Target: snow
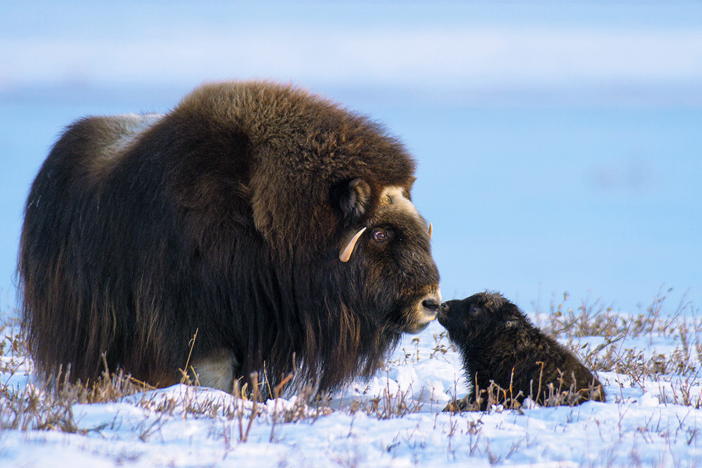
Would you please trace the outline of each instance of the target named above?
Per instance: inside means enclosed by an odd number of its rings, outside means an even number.
[[[418,336],[408,336],[389,358],[387,367],[367,381],[356,381],[338,393],[322,408],[307,407],[304,417],[285,423],[282,416],[296,405],[296,395],[259,404],[260,416],[254,419],[246,441],[240,441],[246,433],[253,404],[216,390],[182,385],[131,395],[113,403],[79,404],[72,406],[78,432],[4,430],[0,434],[0,466],[102,467],[109,466],[327,467],[490,466],[696,466],[702,462],[699,431],[702,420],[702,410],[681,404],[681,390],[686,388],[693,402],[699,402],[702,385],[696,375],[686,377],[670,375],[639,385],[628,377],[611,372],[599,372],[599,377],[607,391],[608,403],[588,402],[576,407],[539,407],[528,401],[519,412],[494,406],[491,411],[454,414],[441,411],[457,390],[459,397],[468,392],[458,355],[440,335],[442,328],[435,322]],[[32,384],[32,362],[24,362],[15,376],[1,378],[18,388]],[[388,400],[394,408],[402,395],[406,400],[409,413],[379,416]],[[679,340],[673,337],[655,341],[669,350],[679,348]],[[375,400],[380,402],[378,413],[369,409]],[[623,346],[630,347],[641,343],[635,338]],[[243,403],[243,418],[237,418]]]

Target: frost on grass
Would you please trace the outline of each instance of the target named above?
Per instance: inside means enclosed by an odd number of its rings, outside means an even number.
[[[237,466],[323,466],[360,467],[500,465],[584,466],[702,466],[702,390],[700,368],[702,318],[691,302],[674,303],[661,291],[647,307],[635,312],[615,311],[598,300],[573,303],[567,294],[553,298],[546,311],[534,305],[533,322],[571,349],[591,369],[597,372],[607,391],[608,403],[588,402],[578,406],[539,406],[527,399],[519,409],[496,397],[488,411],[442,412],[449,402],[469,392],[459,357],[440,326],[434,323],[420,335],[407,337],[389,359],[384,368],[368,381],[354,381],[333,395],[314,395],[309,389],[290,396],[284,385],[269,392],[283,397],[260,401],[256,378],[241,384],[234,395],[186,383],[165,389],[153,389],[122,374],[106,372],[95,385],[68,384],[59,376],[53,376],[58,385],[48,387],[37,377],[16,321],[6,312],[0,332],[0,466]]]

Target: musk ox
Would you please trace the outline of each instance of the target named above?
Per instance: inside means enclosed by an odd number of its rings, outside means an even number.
[[[402,144],[376,123],[327,100],[294,87],[265,82],[228,82],[205,85],[193,91],[169,113],[85,118],[70,125],[52,149],[34,181],[26,205],[18,267],[23,298],[23,321],[32,354],[44,373],[70,367],[70,378],[94,381],[103,370],[103,352],[110,370],[120,369],[155,386],[168,386],[181,380],[180,370],[190,363],[201,384],[231,391],[235,380],[262,371],[272,386],[289,373],[320,391],[333,389],[357,376],[370,376],[403,332],[418,333],[434,319],[440,307],[439,275],[430,251],[431,230],[410,199],[415,163]]]
[[[462,356],[466,373],[474,385],[466,399],[458,404],[459,410],[469,403],[478,403],[482,410],[486,408],[486,398],[476,394],[476,387],[482,392],[489,388],[491,381],[507,391],[506,397],[512,396],[520,402],[528,395],[538,403],[552,403],[579,404],[587,400],[605,401],[605,393],[597,378],[561,345],[535,327],[519,308],[498,293],[477,293],[465,299],[448,301],[443,303],[437,319],[448,331],[450,340],[457,345]],[[553,390],[549,390],[549,384],[553,384]]]

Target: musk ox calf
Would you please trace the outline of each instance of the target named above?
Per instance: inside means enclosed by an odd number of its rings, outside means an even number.
[[[493,382],[506,391],[501,397],[513,398],[520,402],[528,395],[539,404],[579,404],[587,400],[605,401],[604,391],[596,377],[562,346],[536,328],[518,307],[499,294],[486,292],[473,295],[463,300],[455,300],[444,302],[437,319],[448,330],[450,340],[456,344],[463,358],[465,371],[473,383],[473,387],[466,399],[458,403],[458,409],[464,408],[469,404],[478,404],[482,410],[487,407],[487,398],[475,391],[485,392]]]
[[[44,373],[70,368],[71,380],[94,381],[104,369],[103,352],[110,370],[120,369],[152,385],[166,386],[179,382],[187,362],[203,384],[232,392],[234,380],[265,371],[270,388],[292,371],[298,380],[321,390],[333,389],[357,376],[370,376],[404,332],[418,333],[433,320],[440,306],[439,275],[430,251],[430,228],[411,202],[415,163],[402,144],[376,123],[327,100],[296,88],[264,82],[230,82],[203,86],[186,96],[171,113],[83,118],[70,126],[56,143],[34,181],[26,205],[19,259],[24,324],[34,358]]]

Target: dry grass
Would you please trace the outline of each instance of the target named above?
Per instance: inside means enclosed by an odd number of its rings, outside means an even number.
[[[690,391],[701,371],[702,345],[700,338],[702,331],[702,319],[697,308],[683,296],[675,308],[670,308],[668,296],[672,289],[665,290],[661,289],[652,300],[650,305],[634,314],[623,314],[604,304],[598,299],[591,303],[586,300],[574,309],[567,306],[568,294],[564,294],[561,303],[551,299],[550,309],[545,315],[537,309],[537,324],[553,337],[557,338],[579,357],[585,366],[596,372],[615,372],[621,376],[620,387],[624,381],[645,391],[647,386],[667,384],[672,385],[670,397],[664,394],[662,403],[671,403],[700,408],[700,397],[693,398]],[[675,348],[665,354],[649,351],[659,339],[673,340],[676,344]],[[585,339],[585,344],[581,344],[581,338],[602,337],[601,343],[593,347]]]
[[[215,398],[200,398],[201,391],[188,373],[183,373],[185,383],[195,384],[179,395],[151,392],[149,386],[119,372],[113,373],[107,367],[98,381],[86,384],[68,382],[66,373],[60,373],[39,383],[25,383],[26,375],[31,374],[31,360],[15,318],[6,318],[0,329],[0,372],[4,377],[0,390],[0,429],[43,430],[83,433],[101,428],[80,428],[73,415],[73,405],[126,401],[164,417],[223,418],[232,422],[231,441],[246,442],[256,420],[263,417],[271,426],[270,440],[275,441],[276,425],[304,421],[310,422],[336,411],[354,414],[359,411],[378,419],[399,418],[422,410],[425,390],[420,388],[418,397],[411,388],[393,390],[390,386],[389,371],[392,367],[427,359],[419,351],[419,336],[413,339],[401,359],[387,363],[388,386],[375,398],[341,400],[336,408],[332,408],[328,399],[316,396],[313,389],[306,388],[282,403],[279,397],[294,377],[289,375],[277,388],[267,388],[264,394],[273,395],[272,401],[263,401],[261,388],[268,380],[252,374],[250,381],[236,386],[234,395]],[[670,291],[657,293],[650,306],[634,314],[623,314],[597,300],[592,302],[585,300],[575,307],[570,307],[568,293],[559,301],[552,299],[548,311],[536,310],[536,323],[547,333],[557,338],[576,354],[593,371],[618,373],[620,385],[638,386],[644,389],[656,385],[661,389],[661,402],[700,408],[702,401],[698,387],[700,369],[702,321],[693,305],[683,299],[674,309],[669,310],[667,295]],[[515,395],[494,385],[480,393],[492,411],[512,410],[521,411]],[[668,354],[647,352],[632,345],[636,342],[652,343],[659,338],[674,338],[677,346]],[[433,336],[434,343],[428,359],[446,360],[446,354],[455,350],[443,332]],[[573,404],[577,395],[569,389],[550,388],[550,397],[542,404],[548,406]],[[455,401],[453,410],[478,410],[480,404]],[[146,438],[156,430],[161,422],[160,417],[144,427],[142,435]]]
[[[536,399],[532,390],[529,395],[522,395],[521,389],[516,395],[511,388],[503,388],[491,381],[489,387],[485,389],[478,388],[476,392],[477,397],[473,402],[467,397],[452,401],[443,409],[454,413],[464,411],[484,411],[480,408],[486,408],[488,412],[493,411],[514,410],[521,413],[522,405],[528,401],[531,406]],[[538,404],[543,407],[564,406],[574,406],[583,402],[583,392],[589,393],[591,397],[598,393],[599,388],[590,386],[589,388],[577,391],[572,385],[566,388],[561,378],[557,388],[552,382],[546,386],[548,394],[543,401],[538,400]],[[524,398],[529,400],[520,401]]]

